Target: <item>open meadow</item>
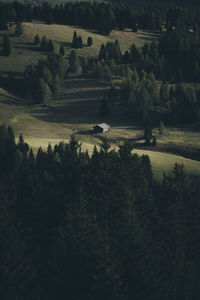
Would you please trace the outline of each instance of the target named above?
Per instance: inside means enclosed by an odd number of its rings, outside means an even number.
[[[44,36],[53,41],[55,46],[55,51],[58,52],[60,46],[64,46],[66,54],[66,60],[71,50],[71,46],[74,30],[76,30],[78,35],[82,36],[84,47],[76,50],[77,54],[83,57],[96,57],[99,53],[100,48],[102,43],[106,44],[109,41],[113,41],[118,39],[122,52],[130,48],[133,43],[138,47],[140,47],[149,42],[159,37],[158,33],[145,32],[140,30],[136,33],[132,32],[128,30],[124,32],[115,30],[112,31],[109,36],[104,36],[97,33],[93,30],[88,30],[77,27],[56,24],[48,25],[43,23],[35,22],[32,23],[24,22],[23,27],[24,33],[19,37],[14,36],[14,25],[9,29],[8,33],[11,39],[12,51],[11,55],[8,57],[0,56],[0,72],[19,72],[23,72],[26,66],[32,64],[36,64],[39,59],[46,57],[46,53],[41,53],[38,46],[35,46],[33,42],[35,36],[38,34],[40,39]],[[91,36],[93,40],[93,44],[91,47],[87,47],[87,40],[88,36]],[[0,37],[0,45],[2,42],[2,37],[5,32],[1,30]]]
[[[102,134],[93,134],[92,131],[94,125],[104,122],[110,125],[111,129],[106,135],[111,143],[111,147],[117,149],[120,143],[127,139],[134,145],[138,154],[147,154],[150,156],[154,172],[158,178],[163,171],[168,172],[176,162],[182,163],[186,166],[186,170],[192,173],[200,173],[200,162],[187,159],[176,155],[143,149],[143,128],[134,124],[133,120],[127,119],[124,111],[120,106],[116,106],[110,116],[106,118],[100,117],[98,113],[101,99],[107,94],[112,82],[97,81],[97,80],[88,75],[77,74],[72,76],[65,80],[64,85],[57,96],[51,98],[47,106],[42,106],[34,104],[30,99],[14,96],[13,92],[0,88],[0,122],[12,126],[17,136],[22,133],[26,142],[28,142],[35,152],[41,146],[46,149],[49,142],[53,145],[62,141],[68,141],[72,133],[75,133],[82,144],[83,149],[92,152],[94,145],[99,145],[102,140]],[[71,49],[71,43],[74,30],[81,35],[85,44],[88,36],[93,37],[93,43],[92,47],[86,47],[86,45],[81,49],[77,49],[78,55],[85,57],[94,57],[98,55],[101,44],[111,40],[118,39],[123,53],[128,48],[134,43],[139,47],[159,36],[158,34],[141,31],[135,33],[128,31],[123,32],[119,31],[112,31],[108,37],[100,35],[92,31],[88,31],[84,29],[61,25],[49,25],[37,23],[23,23],[24,29],[23,35],[19,38],[13,36],[14,28],[9,28],[12,46],[12,53],[10,57],[0,56],[0,73],[9,80],[20,80],[26,66],[32,64],[36,64],[39,58],[45,58],[46,54],[39,51],[38,47],[33,44],[34,35],[38,34],[40,38],[44,35],[55,43],[57,53],[62,44],[66,51],[66,63]],[[159,136],[157,128],[153,128],[153,133],[157,138],[158,143],[157,148],[152,150],[158,150],[164,152],[170,152],[179,153],[177,149],[184,148],[186,152],[198,151],[200,147],[200,131],[193,128],[166,128],[164,136]],[[118,88],[120,84],[115,82],[115,84]],[[179,154],[184,155],[183,151]],[[0,37],[2,39],[3,31]]]

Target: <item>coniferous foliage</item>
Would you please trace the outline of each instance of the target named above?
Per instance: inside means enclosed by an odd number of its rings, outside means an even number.
[[[59,50],[59,52],[63,57],[65,54],[65,50],[63,46],[61,46]]]
[[[10,40],[7,34],[5,34],[3,38],[3,51],[2,51],[4,56],[10,56],[11,52],[11,47]]]
[[[38,35],[37,34],[34,38],[34,43],[35,45],[39,45],[40,43],[40,39]]]
[[[77,54],[75,50],[72,50],[69,57],[69,62],[70,66],[69,67],[69,71],[73,73],[77,73],[78,72],[80,68],[80,64],[79,57],[78,58]]]
[[[92,46],[93,42],[93,41],[92,37],[88,37],[87,41],[87,45],[88,47]]]
[[[79,48],[78,44],[78,40],[77,33],[75,30],[73,34],[72,47],[76,49]]]
[[[46,52],[50,51],[49,50],[48,45],[48,41],[46,37],[47,36],[43,36],[41,40],[40,46],[40,50]]]
[[[49,145],[46,152],[39,148],[36,156],[25,142],[21,134],[16,145],[13,130],[3,124],[0,128],[0,209],[1,213],[0,224],[0,295],[5,299],[59,299],[64,298],[81,299],[146,299],[198,299],[199,291],[198,279],[200,275],[199,260],[199,228],[200,210],[199,206],[200,178],[187,176],[183,166],[176,164],[170,174],[166,175],[158,183],[153,176],[149,156],[133,154],[131,145],[127,142],[120,146],[118,151],[110,150],[109,141],[104,137],[99,150],[95,147],[91,156],[81,150],[81,145],[73,135],[68,144],[60,143],[53,147]]]
[[[59,90],[62,85],[66,69],[65,62],[63,56],[55,53],[48,54],[47,60],[40,59],[35,67],[33,66],[28,66],[25,70],[24,75],[26,83],[27,88],[27,92],[35,101],[40,103],[44,103],[48,100],[52,93],[55,95]]]
[[[49,52],[53,52],[54,50],[54,45],[51,39],[50,39],[48,43],[48,50]]]

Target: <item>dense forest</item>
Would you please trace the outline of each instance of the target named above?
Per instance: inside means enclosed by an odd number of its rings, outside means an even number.
[[[175,165],[170,174],[164,175],[163,180],[157,183],[152,174],[151,166],[148,156],[133,154],[131,146],[126,142],[120,146],[119,151],[109,150],[109,143],[105,138],[98,151],[95,147],[91,156],[82,151],[80,143],[72,136],[68,144],[61,143],[44,151],[40,148],[35,156],[21,134],[16,145],[12,128],[1,125],[0,130],[0,262],[0,299],[62,299],[67,298],[76,300],[81,299],[143,299],[148,300],[152,299],[197,300],[200,294],[199,280],[200,272],[200,258],[199,254],[200,240],[199,234],[200,218],[200,178],[186,176],[182,165]]]
[[[200,177],[186,174],[183,165],[175,164],[171,172],[162,176],[159,181],[153,176],[149,156],[139,156],[133,152],[132,145],[126,141],[120,145],[118,151],[111,149],[107,138],[103,138],[99,147],[94,147],[92,154],[82,150],[80,143],[73,134],[68,143],[61,142],[53,147],[49,144],[48,149],[39,148],[35,154],[21,134],[17,143],[12,127],[0,124],[0,299],[11,300],[53,300],[57,299],[84,300],[198,300],[200,293],[199,279],[200,275]],[[21,34],[21,22],[39,20],[53,26],[53,23],[78,26],[94,29],[99,33],[107,35],[114,29],[123,30],[127,27],[134,32],[140,30],[153,30],[160,34],[159,41],[146,44],[139,50],[133,43],[130,49],[122,53],[118,40],[101,45],[98,57],[92,58],[78,57],[76,50],[82,47],[82,37],[77,35],[76,30],[72,36],[71,51],[66,60],[64,47],[60,47],[59,54],[55,52],[52,40],[36,35],[33,42],[35,47],[46,54],[46,59],[40,59],[36,65],[27,66],[23,74],[24,93],[38,103],[46,104],[49,96],[56,94],[66,78],[77,72],[89,73],[98,80],[110,81],[115,76],[121,79],[120,88],[111,85],[101,103],[99,115],[106,116],[112,113],[112,105],[118,102],[126,108],[127,116],[144,126],[145,143],[151,144],[153,126],[168,124],[197,124],[200,120],[200,9],[178,7],[181,2],[163,1],[132,1],[126,2],[119,0],[107,3],[99,2],[77,2],[51,6],[46,2],[40,5],[25,4],[17,2],[9,3],[0,3],[0,30],[6,30],[13,21],[17,24],[15,34]],[[9,36],[5,34],[3,40],[3,48],[2,55],[9,56],[12,50]],[[88,35],[87,48],[93,44],[92,38]],[[0,78],[0,82],[3,87],[5,78]]]
[[[53,23],[80,26],[96,29],[99,33],[108,34],[114,27],[122,30],[126,27],[135,29],[138,28],[160,30],[165,23],[167,29],[177,25],[181,19],[187,27],[195,23],[199,23],[199,7],[198,9],[183,7],[164,8],[154,7],[150,8],[145,5],[137,6],[126,2],[119,3],[113,2],[109,3],[99,2],[87,3],[89,2],[82,2],[68,3],[57,5],[53,7],[46,2],[40,5],[23,4],[18,2],[9,3],[0,3],[0,19],[1,21],[0,28],[4,28],[7,22],[15,21],[17,22],[37,20],[45,21],[48,25]]]

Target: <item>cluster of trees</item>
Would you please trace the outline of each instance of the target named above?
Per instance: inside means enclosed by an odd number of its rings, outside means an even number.
[[[40,51],[49,52],[53,52],[54,50],[54,45],[51,39],[48,40],[46,37],[47,36],[43,36],[40,43]],[[37,36],[34,39],[34,43],[36,43],[37,42],[38,44],[38,40]]]
[[[148,74],[144,71],[138,73],[136,69],[126,68],[125,76],[121,88],[121,101],[128,101],[128,110],[133,115],[135,119],[141,120],[145,123],[148,119],[156,122],[161,119],[164,118],[167,122],[176,124],[179,123],[197,123],[200,119],[200,92],[198,84],[195,87],[189,86],[184,87],[180,82],[175,85],[169,85],[167,81],[162,81],[160,89],[153,73]]]
[[[200,186],[200,178],[186,176],[183,166],[176,165],[171,173],[158,182],[153,178],[149,156],[139,156],[131,153],[132,147],[127,143],[121,145],[118,152],[109,149],[109,142],[105,139],[98,152],[95,147],[91,156],[81,150],[80,145],[73,136],[68,144],[61,143],[44,151],[40,148],[35,156],[22,136],[16,145],[12,129],[3,125],[0,129],[0,216],[0,295],[2,299],[63,299],[68,298],[76,300],[80,299],[115,300],[119,299],[132,300],[172,299],[193,300],[198,299],[200,292],[199,280],[200,274],[199,249],[200,245],[199,232],[200,208],[199,204]]]
[[[139,75],[135,68],[133,71],[129,68],[127,68],[127,72],[125,78],[122,83],[121,90],[121,101],[128,101],[128,111],[138,120],[142,120],[144,123],[147,120],[151,119],[152,114],[155,110],[159,103],[159,96],[158,85],[156,81],[155,77],[153,73],[148,74],[144,71]]]
[[[199,8],[194,10],[186,7],[190,4],[189,3],[183,8],[165,8],[169,6],[169,3],[162,5],[153,7],[153,4],[145,1],[131,1],[123,3],[117,3],[117,1],[108,3],[90,2],[67,3],[52,7],[46,2],[36,5],[32,5],[28,3],[23,4],[15,1],[14,3],[1,3],[0,8],[0,18],[5,25],[10,21],[20,22],[23,21],[32,21],[33,19],[42,20],[49,24],[53,22],[62,24],[80,26],[91,27],[99,31],[100,33],[107,34],[114,28],[122,30],[126,27],[132,28],[134,32],[138,28],[154,30],[161,30],[164,24],[168,31],[180,21],[178,20],[183,20],[184,24],[188,27],[195,22],[199,23]],[[170,4],[173,6],[174,2]]]
[[[83,46],[83,41],[81,35],[77,36],[77,33],[75,29],[73,36],[72,45],[72,47],[76,49],[84,47]]]
[[[84,47],[83,46],[83,40],[81,36],[82,35],[77,36],[77,33],[75,29],[73,36],[72,43],[72,47],[76,49]],[[91,38],[90,35],[87,39],[87,45],[88,47],[92,46],[93,42],[92,36]]]
[[[115,40],[115,42],[110,42],[110,41],[106,43],[106,47],[104,44],[102,44],[99,52],[99,57],[98,55],[99,60],[103,60],[102,59],[106,61],[107,60],[113,59],[116,62],[120,62],[121,60],[121,52],[118,40]]]
[[[198,25],[195,24],[189,29],[180,21],[176,28],[169,33],[163,36],[158,43],[154,41],[150,44],[145,44],[141,50],[137,49],[134,43],[129,51],[127,50],[122,57],[122,62],[126,64],[132,64],[140,72],[143,68],[147,72],[154,72],[157,79],[166,80],[173,82],[182,81],[189,82],[193,81],[198,83],[200,80],[200,56],[199,52],[200,42],[200,31]]]
[[[48,55],[47,60],[41,59],[37,62],[39,63],[35,66],[30,65],[26,69],[24,75],[26,81],[27,91],[32,98],[38,103],[45,103],[51,95],[51,94],[55,95],[59,90],[62,84],[66,69],[66,65],[63,56],[55,53],[53,53]]]

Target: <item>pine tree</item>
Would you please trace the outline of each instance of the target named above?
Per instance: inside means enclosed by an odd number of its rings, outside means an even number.
[[[72,50],[70,54],[69,59],[70,66],[69,68],[70,72],[74,73],[78,72],[78,71],[80,67],[79,57],[77,55],[75,51],[76,50]]]
[[[34,38],[34,43],[35,45],[39,45],[40,43],[40,39],[38,35],[37,34]]]
[[[61,86],[61,81],[59,75],[57,74],[53,80],[52,89],[53,96],[54,94],[55,96],[58,92]]]
[[[46,37],[47,36],[43,36],[40,44],[40,49],[41,51],[48,52],[48,41]]]
[[[161,104],[162,104],[166,105],[169,100],[170,95],[169,86],[167,82],[162,82],[160,89],[160,100]]]
[[[48,51],[50,52],[54,52],[54,45],[51,39],[50,39],[48,43]]]
[[[104,76],[103,76],[105,80],[111,80],[112,78],[112,73],[108,65],[106,64],[103,68],[103,70]]]
[[[7,34],[5,34],[3,40],[3,55],[5,56],[9,56],[11,53],[11,47],[9,38]]]
[[[63,46],[60,46],[60,50],[59,51],[60,55],[64,56],[65,54],[65,50]]]
[[[78,48],[78,39],[76,31],[74,31],[72,43],[72,47],[76,49]]]
[[[163,121],[160,121],[159,130],[159,135],[164,135],[165,131],[165,127]]]
[[[79,36],[77,42],[78,48],[82,48],[83,47],[83,43],[82,38],[83,37]]]
[[[106,60],[107,56],[106,49],[104,45],[105,44],[102,44],[100,50],[99,55],[100,56],[98,57],[100,61],[102,59]]]
[[[39,103],[43,103],[45,104],[51,95],[51,91],[49,87],[46,82],[42,79],[39,79],[38,81],[37,88],[36,101]]]
[[[93,41],[92,37],[88,37],[87,41],[87,45],[88,47],[92,46],[93,42]]]

